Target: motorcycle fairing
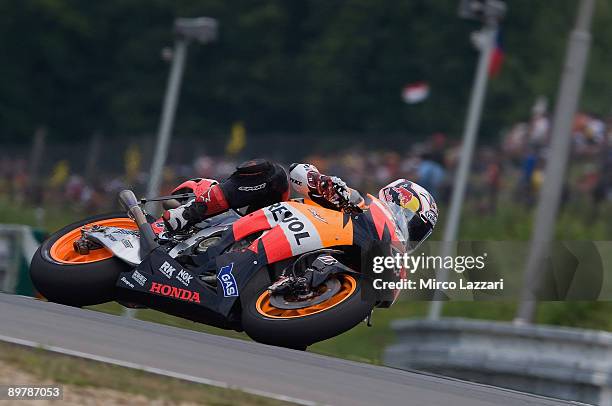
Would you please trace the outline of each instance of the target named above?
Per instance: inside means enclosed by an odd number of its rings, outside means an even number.
[[[383,241],[398,241],[399,237],[396,230],[396,227],[391,214],[379,200],[368,194],[368,203],[369,211],[376,229],[378,240]]]
[[[163,250],[157,249],[133,271],[122,274],[117,283],[118,287],[154,294],[204,307],[224,316],[229,315],[242,291],[256,272],[261,272],[264,266],[305,253],[335,246],[357,245],[362,248],[367,248],[372,240],[391,242],[396,236],[392,221],[382,209],[368,210],[361,214],[351,216],[342,212],[296,202],[280,202],[259,210],[239,219],[227,230],[218,244],[210,248],[197,262],[203,266],[197,273],[184,268]],[[214,270],[220,275],[228,275],[220,270],[231,270],[231,278],[218,280],[216,292],[197,278],[200,270]],[[246,249],[222,253],[236,242],[251,235],[263,231],[262,235],[257,238]],[[135,271],[146,274],[148,279],[145,285],[141,286],[136,283]],[[192,276],[189,286],[182,285],[178,277],[180,273]],[[175,269],[170,278],[160,271],[165,267],[164,263]],[[185,289],[198,294],[200,301],[188,300],[193,297]],[[154,289],[153,283],[168,285],[164,290]],[[367,201],[372,205],[373,197],[368,196]],[[229,294],[228,288],[236,289]]]
[[[365,248],[371,240],[379,241],[396,242],[398,237],[390,215],[373,196],[367,195],[366,202],[374,210],[367,210],[361,214],[351,216],[343,212],[297,202],[280,202],[254,212],[237,220],[225,234],[219,244],[211,248],[195,261],[206,270],[217,270],[228,263],[219,263],[222,253],[234,243],[257,233],[264,232],[248,246],[248,251],[253,253],[260,266],[273,263],[322,248],[356,245]]]
[[[160,296],[214,309],[218,308],[219,297],[214,290],[200,281],[194,273],[184,267],[166,253],[163,249],[157,248],[150,253],[134,270],[121,273],[116,286],[126,289]]]
[[[368,194],[366,201],[370,208],[375,206],[374,210],[367,210],[363,213],[351,216],[342,212],[296,202],[280,202],[255,212],[238,220],[227,233],[219,247],[228,247],[234,242],[255,233],[265,231],[262,235],[253,241],[247,249],[237,253],[231,253],[212,256],[217,271],[232,265],[239,291],[243,289],[254,274],[266,265],[319,249],[340,246],[355,245],[364,250],[370,250],[373,240],[398,245],[398,238],[392,218],[377,199]],[[234,301],[221,301],[219,311],[230,312]],[[220,286],[217,293],[222,294]],[[297,223],[303,223],[303,227]]]
[[[261,247],[265,254],[267,263],[272,263],[318,249],[341,245],[353,245],[353,228],[352,221],[341,212],[295,202],[280,202],[259,210],[235,222],[231,229],[235,242],[258,232],[265,231],[263,235],[249,246],[249,250],[259,254]]]
[[[351,216],[343,212],[293,201],[277,203],[249,214],[235,221],[219,243],[196,261],[199,265],[204,266],[236,242],[254,234],[264,232],[261,236],[250,244],[248,249],[258,255],[264,254],[266,263],[272,263],[318,249],[336,246],[361,245],[370,240],[396,241],[398,237],[391,216],[373,196],[367,195],[366,202],[374,210],[367,210],[361,214]],[[357,219],[361,227],[355,227]]]
[[[216,262],[219,271],[225,268],[229,268],[229,272],[219,272],[218,275],[231,275],[231,279],[219,278],[216,290],[198,279],[199,273],[183,267],[159,247],[152,252],[133,270],[121,274],[116,285],[121,288],[163,297],[169,300],[206,308],[224,317],[228,316],[235,304],[242,290],[254,274],[260,271],[266,260],[249,250],[231,252],[221,255]],[[233,292],[228,295],[228,283],[232,284]],[[142,275],[145,279],[143,283]]]

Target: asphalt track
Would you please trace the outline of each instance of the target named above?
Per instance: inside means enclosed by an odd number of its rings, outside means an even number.
[[[303,404],[360,405],[428,405],[459,406],[509,405],[555,405],[568,403],[488,386],[410,371],[405,371],[342,360],[310,353],[283,349],[246,341],[226,338],[182,329],[39,301],[30,298],[0,294],[0,340],[31,346],[41,345],[50,350],[149,371],[155,373],[217,386],[236,388],[252,393]]]

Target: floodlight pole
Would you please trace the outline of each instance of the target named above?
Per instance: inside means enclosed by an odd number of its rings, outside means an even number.
[[[455,177],[448,217],[445,224],[441,254],[443,258],[452,255],[452,244],[457,238],[462,206],[466,189],[481,116],[488,78],[488,71],[498,29],[498,23],[496,18],[487,19],[483,28],[477,35],[476,42],[480,51],[480,55],[471,95],[469,106],[462,139],[462,144],[458,167]],[[443,306],[442,295],[437,290],[429,307],[428,318],[435,321],[440,318]],[[439,281],[447,281],[446,271],[442,271],[435,277]]]
[[[549,253],[549,245],[554,237],[554,229],[564,183],[571,142],[571,131],[581,91],[591,40],[590,27],[595,5],[595,0],[581,0],[575,26],[569,38],[555,112],[551,135],[551,144],[545,171],[545,180],[540,194],[535,216],[530,252],[528,257],[523,282],[523,289],[519,306],[514,322],[518,324],[525,324],[533,322],[537,305],[536,293],[541,282],[541,271],[544,267],[544,261]]]
[[[180,18],[176,20],[174,25],[176,36],[172,59],[172,63],[166,90],[157,138],[156,147],[150,173],[146,195],[149,199],[158,195],[162,179],[163,170],[166,160],[180,91],[189,41],[193,39],[205,44],[216,39],[217,23],[215,19],[204,17],[190,19]]]
[[[177,106],[188,47],[188,39],[180,37],[175,42],[172,58],[172,63],[163,104],[162,114],[158,131],[156,147],[152,164],[150,174],[146,196],[150,198],[158,196],[161,183],[163,168],[165,163]]]
[[[163,171],[171,138],[173,125],[178,102],[189,42],[194,39],[201,43],[205,43],[215,40],[217,35],[217,20],[206,17],[197,18],[179,18],[174,21],[174,29],[176,38],[172,56],[172,63],[168,80],[157,137],[155,152],[149,175],[149,181],[147,186],[146,197],[151,198],[158,195],[162,179]],[[135,318],[135,310],[126,308],[124,315],[130,318]],[[151,207],[148,212],[154,212]]]

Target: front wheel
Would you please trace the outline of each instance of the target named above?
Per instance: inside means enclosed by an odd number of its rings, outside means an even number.
[[[81,255],[73,249],[73,243],[81,237],[81,227],[94,225],[118,227],[137,231],[137,225],[123,213],[112,214],[93,216],[67,226],[51,235],[47,240],[43,242],[33,257],[30,269],[30,275],[33,283],[38,292],[50,301],[75,306],[84,306],[98,304],[115,300],[115,284],[121,272],[129,271],[129,265],[115,257],[110,250],[103,248],[92,250],[86,255]]]
[[[333,294],[325,296],[325,292],[321,292],[321,300],[314,300],[312,305],[299,305],[294,303],[286,308],[280,308],[274,305],[279,303],[276,298],[271,298],[267,288],[271,283],[267,273],[261,270],[248,285],[243,295],[242,325],[246,333],[256,341],[267,344],[299,349],[340,334],[350,329],[366,318],[374,307],[374,298],[367,298],[373,295],[362,295],[363,286],[356,277],[350,274],[338,274],[333,276],[329,279],[335,287]]]

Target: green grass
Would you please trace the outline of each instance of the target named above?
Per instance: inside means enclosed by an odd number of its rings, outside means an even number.
[[[392,320],[410,318],[420,318],[425,317],[429,303],[423,302],[400,301],[388,309],[377,309],[373,312],[372,321],[373,327],[368,327],[363,323],[341,335],[313,345],[307,351],[363,362],[382,364],[382,358],[385,348],[396,339],[390,325]]]
[[[262,406],[287,405],[287,403],[249,394],[241,391],[216,387],[194,383],[141,371],[54,353],[39,349],[33,349],[5,343],[0,343],[0,359],[16,368],[32,375],[41,380],[49,380],[56,383],[80,387],[101,388],[109,389],[131,394],[144,396],[152,401],[164,400],[164,404],[174,404],[185,402],[209,405],[258,405]]]
[[[87,216],[84,212],[69,207],[47,206],[44,208],[41,223],[38,222],[37,209],[30,206],[8,201],[4,198],[0,198],[0,223],[21,224],[33,226],[51,232],[58,230],[69,224],[79,220]]]

